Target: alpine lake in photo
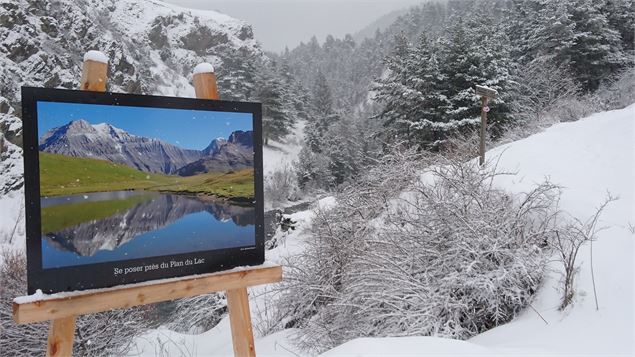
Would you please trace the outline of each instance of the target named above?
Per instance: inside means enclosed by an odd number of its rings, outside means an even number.
[[[206,201],[195,196],[163,193],[141,190],[128,191],[117,191],[46,197],[41,200],[43,225],[42,260],[44,269],[168,255],[253,245],[255,233],[254,222],[255,213],[253,205],[244,205],[218,200]]]

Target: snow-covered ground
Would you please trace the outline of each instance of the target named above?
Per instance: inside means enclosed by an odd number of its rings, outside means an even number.
[[[536,135],[496,148],[488,153],[489,159],[501,155],[499,166],[501,170],[518,172],[517,176],[503,176],[496,183],[511,192],[524,192],[546,178],[562,187],[561,209],[585,221],[604,200],[608,192],[621,199],[607,207],[601,218],[601,226],[608,227],[598,234],[598,239],[593,246],[593,260],[599,307],[596,312],[591,279],[589,245],[585,246],[579,256],[581,266],[576,284],[577,296],[573,306],[562,312],[558,310],[560,295],[557,290],[560,268],[557,262],[553,264],[532,306],[511,322],[493,329],[466,341],[458,341],[432,337],[362,338],[350,341],[323,354],[328,357],[341,356],[431,355],[440,356],[633,356],[634,300],[633,245],[635,220],[633,194],[635,181],[634,172],[635,104],[625,109],[596,114],[576,122],[558,124]],[[200,335],[185,335],[163,330],[153,330],[137,340],[137,347],[130,355],[152,356],[156,354],[157,341],[162,341],[169,355],[178,355],[185,350],[193,356],[217,356],[232,355],[229,323],[226,317],[217,327]],[[304,230],[310,224],[312,212],[295,213],[291,218],[298,221],[298,229],[281,238],[281,245],[267,253],[267,260],[282,263],[284,259],[303,250]],[[294,330],[285,330],[266,336],[257,336],[255,348],[259,356],[293,356],[304,355],[290,343]],[[266,286],[250,289],[252,315],[257,327],[267,302]],[[332,200],[326,199],[316,203],[322,205],[332,204]]]
[[[302,121],[295,124],[295,126],[290,134],[286,137],[284,142],[270,141],[268,146],[264,146],[263,151],[263,168],[265,177],[275,171],[285,167],[285,165],[291,165],[295,160],[296,162],[301,149],[304,136],[304,130],[305,122]]]
[[[22,150],[17,146],[7,141],[3,141],[6,146],[6,152],[1,154],[2,158],[0,161],[0,191],[13,189],[6,194],[0,194],[0,250],[11,249],[25,249],[24,202],[24,188],[14,189],[20,187],[23,174]],[[0,264],[2,264],[2,258],[0,255]]]

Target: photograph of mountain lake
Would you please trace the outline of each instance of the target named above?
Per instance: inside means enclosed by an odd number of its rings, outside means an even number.
[[[253,117],[250,113],[223,112],[51,102],[37,101],[38,121],[42,233],[42,267],[46,269],[239,247],[249,247],[255,244]]]

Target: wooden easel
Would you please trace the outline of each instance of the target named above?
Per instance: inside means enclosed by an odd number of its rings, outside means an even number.
[[[16,323],[24,324],[51,320],[47,346],[47,357],[67,357],[72,355],[76,316],[144,305],[222,291],[226,293],[232,336],[234,355],[238,357],[254,357],[255,351],[247,288],[251,286],[278,282],[282,280],[282,268],[278,265],[274,265],[185,277],[153,282],[127,285],[107,289],[89,290],[66,295],[62,297],[46,296],[39,300],[15,299],[13,306],[13,316]],[[80,89],[92,91],[106,91],[107,64],[85,57]],[[201,99],[218,99],[215,73],[211,72],[195,73],[193,79],[197,97]]]

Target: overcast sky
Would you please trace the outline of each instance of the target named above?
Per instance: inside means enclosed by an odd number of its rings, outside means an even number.
[[[355,33],[383,15],[392,11],[408,7],[421,2],[423,0],[232,0],[163,0],[184,7],[217,10],[233,17],[247,21],[253,26],[256,39],[262,43],[264,49],[280,53],[287,45],[291,49],[296,46],[302,41],[306,42],[315,34],[321,42],[329,33],[339,38],[348,33]]]

